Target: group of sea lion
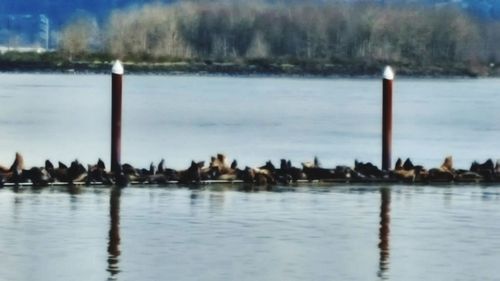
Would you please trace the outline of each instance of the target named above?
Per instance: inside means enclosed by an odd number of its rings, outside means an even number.
[[[257,185],[286,185],[300,181],[332,181],[356,183],[384,182],[391,183],[403,182],[408,183],[461,182],[500,182],[500,160],[495,163],[490,159],[481,164],[476,162],[472,163],[470,170],[454,169],[452,157],[446,157],[442,165],[438,168],[426,169],[420,165],[414,165],[409,158],[404,161],[398,159],[393,170],[385,171],[372,164],[355,161],[354,167],[344,166],[338,166],[334,168],[322,168],[317,158],[310,162],[302,163],[302,168],[294,167],[289,160],[282,159],[278,168],[270,160],[263,166],[256,168],[247,167],[240,169],[235,159],[229,165],[225,155],[219,154],[211,158],[210,162],[207,167],[204,161],[198,162],[192,161],[189,167],[184,170],[177,170],[164,167],[165,161],[161,160],[157,167],[152,163],[148,169],[142,168],[136,168],[129,164],[121,165],[119,171],[107,171],[104,163],[100,158],[95,165],[87,165],[87,169],[77,159],[68,166],[61,162],[55,167],[50,160],[46,160],[44,167],[35,167],[25,169],[22,154],[16,153],[15,160],[9,168],[0,166],[0,187],[7,183],[16,185],[23,184],[31,184],[35,186],[45,186],[55,183],[66,183],[71,185],[76,183],[114,185],[126,185],[131,182],[157,184],[177,183],[184,184],[196,184],[208,181],[221,181],[228,182],[237,181]]]

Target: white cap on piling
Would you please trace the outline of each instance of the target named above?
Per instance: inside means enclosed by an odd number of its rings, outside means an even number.
[[[113,65],[112,68],[112,72],[113,74],[122,75],[124,74],[124,69],[122,64],[120,60],[116,60]]]
[[[384,79],[389,80],[393,80],[395,75],[394,72],[390,66],[386,66],[384,69],[383,76]]]

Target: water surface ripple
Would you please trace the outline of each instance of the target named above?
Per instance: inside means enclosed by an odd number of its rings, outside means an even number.
[[[94,188],[0,189],[0,238],[1,280],[62,280],[73,280],[82,276],[88,280],[378,280],[498,280],[497,263],[500,256],[500,225],[500,190],[496,187],[462,186],[458,187],[352,186],[295,187],[287,192],[243,192],[232,186],[211,186],[201,189],[136,187],[117,190]]]
[[[289,158],[296,165],[318,156],[325,166],[352,165],[355,159],[380,163],[381,132],[381,82],[377,79],[333,79],[181,76],[149,76],[127,75],[124,80],[123,161],[144,167],[165,157],[165,165],[178,169],[186,168],[192,159],[206,160],[217,152],[225,153],[231,158],[236,158],[241,165],[258,166],[270,159],[276,162],[281,158]],[[110,77],[105,75],[0,74],[0,95],[1,99],[0,122],[0,163],[6,165],[13,157],[15,151],[22,152],[28,165],[42,165],[47,158],[68,163],[76,158],[85,163],[95,163],[100,156],[107,163],[110,152]],[[431,167],[439,166],[446,155],[453,155],[456,166],[467,169],[473,160],[484,161],[488,158],[500,158],[497,147],[500,136],[500,99],[498,95],[500,79],[398,79],[394,86],[394,131],[393,151],[394,157],[411,157],[415,163]]]

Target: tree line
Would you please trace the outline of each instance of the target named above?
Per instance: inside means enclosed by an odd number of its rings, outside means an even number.
[[[101,53],[131,61],[198,60],[227,61],[239,61],[249,59],[268,59],[290,61],[296,60],[331,63],[361,62],[366,63],[384,62],[400,65],[424,65],[447,64],[482,65],[499,62],[500,56],[500,22],[478,20],[458,9],[405,6],[386,7],[366,4],[276,4],[233,2],[197,2],[188,1],[175,4],[148,4],[138,8],[113,11],[106,22],[101,24],[89,15],[79,16],[67,24],[61,33],[60,49],[68,58],[77,59],[92,53]]]

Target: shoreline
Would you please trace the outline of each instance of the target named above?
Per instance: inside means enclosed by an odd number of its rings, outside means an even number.
[[[292,64],[276,60],[263,62],[259,61],[255,63],[250,62],[222,62],[200,61],[190,62],[186,61],[172,62],[123,62],[127,74],[142,75],[173,75],[227,76],[246,77],[294,77],[317,78],[379,78],[384,65],[391,65],[396,71],[397,77],[412,78],[428,78],[432,79],[455,78],[491,78],[500,77],[495,68],[485,68],[475,71],[462,66],[437,66],[415,67],[381,62],[372,64],[352,63],[341,63],[335,64],[319,62],[315,63],[300,63]],[[0,58],[0,73],[32,73],[75,74],[109,74],[111,69],[112,61],[90,62],[86,61],[72,62],[65,62],[57,60],[43,61],[34,60],[8,61]]]

